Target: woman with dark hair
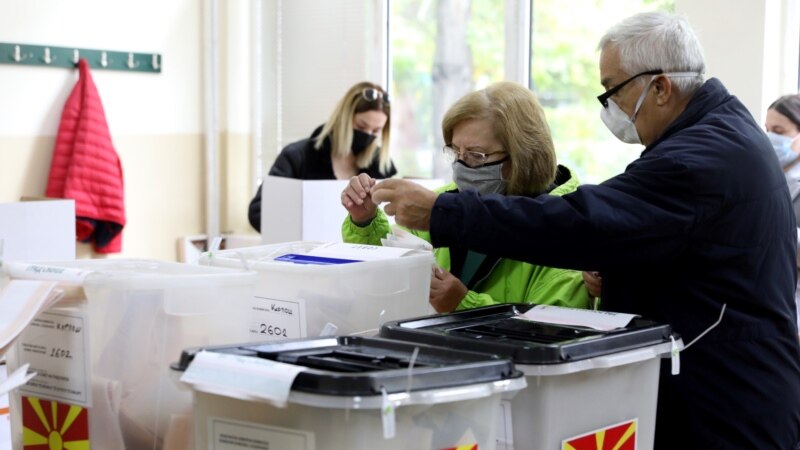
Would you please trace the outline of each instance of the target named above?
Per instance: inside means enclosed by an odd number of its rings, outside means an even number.
[[[287,145],[278,156],[269,172],[273,176],[310,180],[348,179],[364,172],[373,178],[383,179],[395,175],[397,171],[389,155],[390,122],[391,110],[388,94],[379,85],[368,82],[361,82],[352,86],[337,104],[327,122],[316,128],[310,137]],[[249,206],[248,218],[251,225],[260,232],[262,187],[260,186]]]
[[[766,116],[765,127],[774,149],[783,168],[793,205],[796,221],[800,226],[800,106],[800,94],[792,94],[780,97],[769,106]],[[795,292],[795,299],[798,303],[797,322],[800,329],[800,246],[799,244],[797,261],[798,275],[798,286]],[[800,228],[797,232],[800,236]]]
[[[798,164],[800,153],[800,94],[793,94],[780,97],[769,106],[766,117],[765,127],[784,170],[788,177],[795,178],[800,178],[800,164]]]

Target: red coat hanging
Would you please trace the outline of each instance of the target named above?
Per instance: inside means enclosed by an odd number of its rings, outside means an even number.
[[[77,239],[82,242],[92,242],[96,252],[103,253],[121,252],[122,230],[126,223],[124,201],[123,175],[120,161],[112,142],[103,107],[86,60],[80,59],[79,64],[79,80],[67,100],[62,112],[46,190],[47,197],[75,199]]]

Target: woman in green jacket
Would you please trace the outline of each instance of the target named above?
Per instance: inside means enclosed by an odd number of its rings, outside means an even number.
[[[448,110],[443,119],[444,153],[452,162],[454,182],[441,188],[439,192],[474,189],[482,195],[562,195],[575,190],[579,183],[570,170],[557,164],[552,140],[542,108],[531,91],[516,83],[500,82],[462,97]],[[536,303],[585,308],[591,300],[579,271],[539,266],[479,253],[463,247],[435,248],[435,255],[438,266],[431,279],[430,302],[438,313],[504,303]],[[392,230],[387,217],[370,198],[370,192],[376,181],[365,174],[350,178],[350,183],[342,193],[342,203],[349,213],[343,224],[342,231],[344,241],[377,245]],[[414,231],[415,235],[430,242],[429,233]]]

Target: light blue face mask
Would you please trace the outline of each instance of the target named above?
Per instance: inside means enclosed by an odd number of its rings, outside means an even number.
[[[782,167],[785,167],[796,160],[800,155],[792,150],[791,146],[793,142],[798,137],[792,138],[772,132],[766,132],[771,142]]]

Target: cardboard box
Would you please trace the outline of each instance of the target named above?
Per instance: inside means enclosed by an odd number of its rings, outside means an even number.
[[[3,242],[1,255],[3,259],[10,261],[15,260],[31,261],[48,260],[75,260],[76,249],[75,206],[74,200],[65,200],[48,200],[26,201],[7,203],[0,203],[0,238]]]
[[[349,181],[345,180],[306,180],[269,176],[264,179],[262,190],[262,204],[261,227],[262,243],[267,244],[295,241],[314,241],[341,242],[341,226],[347,212],[341,204],[341,193]],[[414,181],[429,189],[434,189],[445,185],[446,181],[439,179],[414,179]],[[391,216],[389,222],[394,222]]]

